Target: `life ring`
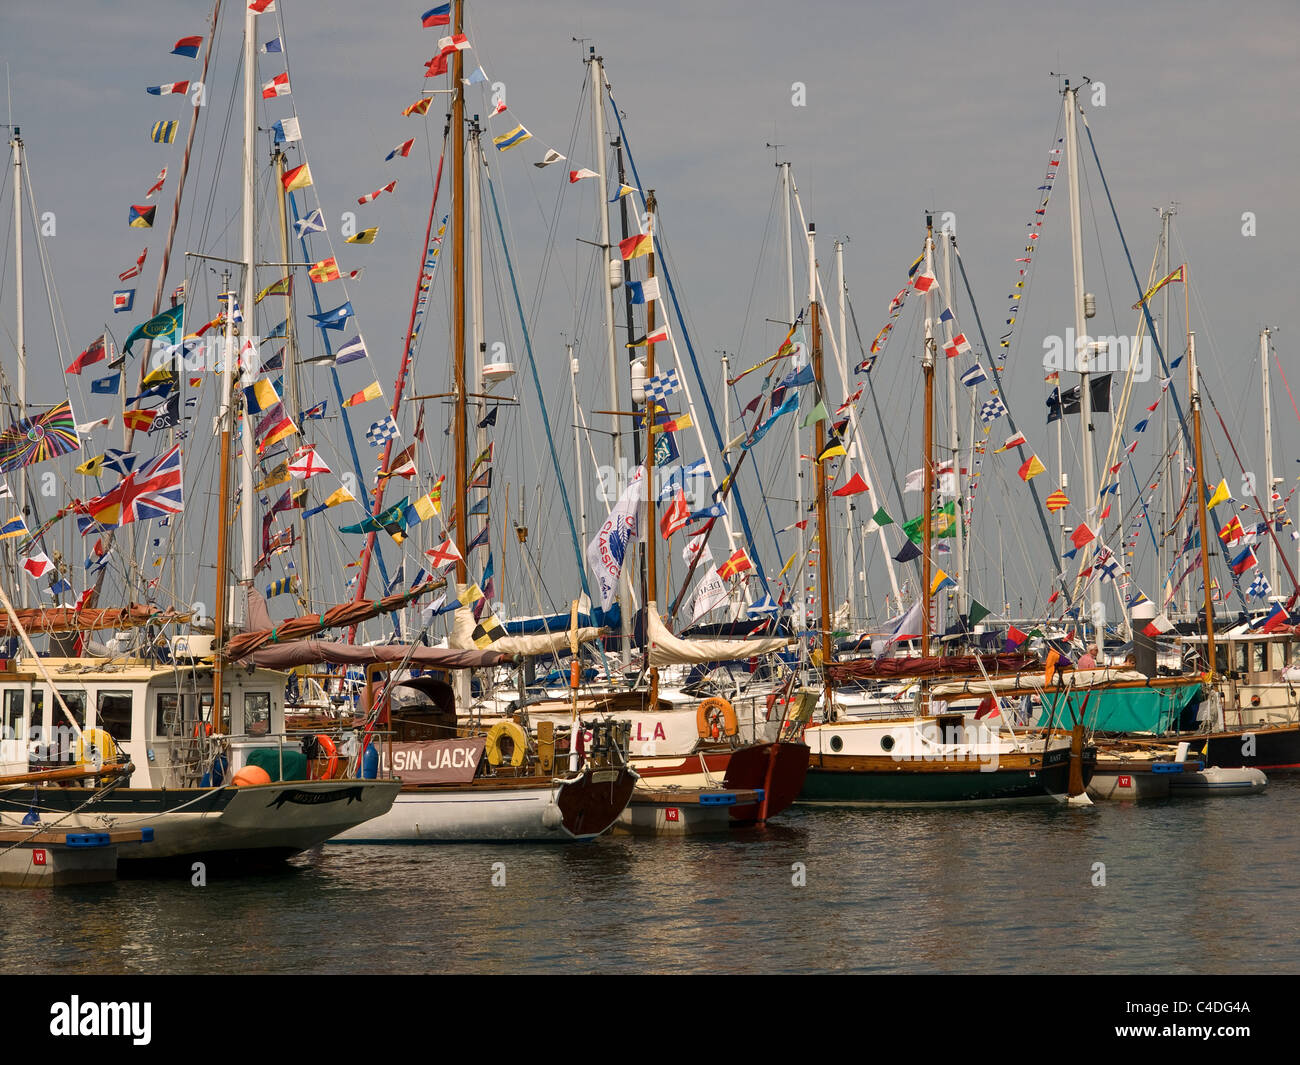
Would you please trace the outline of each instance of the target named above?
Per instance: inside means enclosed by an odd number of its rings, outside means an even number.
[[[112,736],[102,728],[90,728],[82,731],[75,750],[76,761],[77,765],[94,765],[98,767],[116,762],[118,758],[117,746]]]
[[[504,720],[491,727],[486,738],[486,752],[489,764],[494,767],[502,764],[501,739],[506,736],[510,736],[513,746],[508,764],[517,768],[523,763],[527,746],[527,737],[523,729],[513,721]]]
[[[333,779],[338,768],[339,760],[336,747],[333,741],[328,735],[318,733],[315,737],[320,750],[327,760],[325,770],[320,776],[314,776],[313,779],[321,779],[328,780]],[[318,754],[314,761],[319,761],[322,755]]]
[[[193,738],[197,739],[203,736],[211,737],[213,730],[211,722],[196,722],[193,731]]]
[[[738,731],[736,714],[731,703],[722,697],[710,697],[701,702],[697,710],[697,733],[702,738],[718,739],[722,735],[729,737],[735,736]]]

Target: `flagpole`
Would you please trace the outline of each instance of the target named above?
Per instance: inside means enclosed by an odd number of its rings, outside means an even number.
[[[251,363],[244,360],[243,350],[251,333],[256,290],[255,257],[257,171],[254,152],[257,131],[256,118],[257,87],[256,54],[256,13],[250,6],[245,13],[243,110],[245,126],[243,148],[242,259],[244,265],[243,286],[243,303],[248,312],[241,334],[241,349],[238,369],[241,382],[250,385],[255,376]],[[242,426],[243,461],[240,465],[240,530],[242,554],[239,585],[246,588],[251,586],[255,562],[253,533],[254,491],[253,465],[256,444],[252,417],[245,404]],[[229,304],[226,316],[233,317]]]
[[[649,632],[649,610],[658,610],[657,563],[656,493],[653,479],[655,463],[655,431],[657,405],[647,389],[643,410],[645,433],[644,482],[646,498],[644,546],[643,552],[646,566],[646,631]],[[648,383],[656,375],[655,358],[656,301],[646,301],[646,355],[645,378]],[[646,222],[651,249],[647,257],[647,279],[654,278],[655,258],[653,247],[654,222],[657,203],[654,190],[648,189],[646,201]],[[652,664],[649,669],[649,709],[657,708],[659,693],[659,670]],[[646,657],[649,661],[650,651],[647,637]]]
[[[459,557],[454,565],[458,590],[463,590],[467,584],[468,570],[465,555],[466,550],[467,472],[466,466],[467,428],[465,305],[465,166],[466,144],[464,116],[463,51],[457,48],[453,55],[452,71],[453,93],[451,124],[452,130],[452,170],[453,302],[452,311],[453,333],[452,359],[455,391],[454,446],[455,534]],[[463,33],[464,0],[455,0],[453,36]]]
[[[929,657],[931,629],[930,600],[933,490],[933,470],[931,458],[933,446],[933,395],[936,346],[932,326],[932,295],[929,290],[925,294],[925,333],[922,365],[924,384],[923,460],[922,583],[919,593],[922,604],[921,617],[921,657]],[[927,230],[924,271],[928,274],[933,275],[933,239],[932,216],[927,214],[926,220]]]
[[[21,202],[23,143],[19,127],[14,126],[11,141],[13,164],[13,194],[15,270],[16,288],[15,336],[17,360],[18,422],[26,418],[26,392],[27,358],[25,343],[24,298],[23,237]],[[27,475],[25,467],[20,467],[18,474],[18,510],[25,520],[29,513],[27,493]],[[27,608],[30,602],[27,581],[20,581],[18,590],[21,608]],[[15,561],[17,566],[18,553],[15,548]]]

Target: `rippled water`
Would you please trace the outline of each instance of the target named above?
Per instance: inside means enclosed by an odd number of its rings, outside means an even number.
[[[783,971],[1087,973],[1299,972],[1300,841],[1293,829],[1300,802],[1300,777],[1276,776],[1262,795],[1143,804],[930,811],[793,809],[768,828],[686,840],[613,838],[576,846],[327,847],[278,874],[191,887],[188,880],[131,882],[75,889],[0,892],[0,963],[6,973],[778,972]],[[796,862],[806,869],[806,887],[792,884]],[[1097,862],[1104,863],[1105,886],[1092,885]]]

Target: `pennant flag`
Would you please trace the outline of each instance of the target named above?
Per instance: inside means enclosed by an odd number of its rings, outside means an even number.
[[[980,364],[977,363],[962,374],[960,379],[963,385],[971,387],[988,380],[988,376]]]
[[[308,163],[304,163],[284,172],[281,179],[284,188],[288,191],[293,191],[311,186],[313,182]]]
[[[190,58],[196,58],[203,39],[202,36],[192,36],[182,38],[176,42],[171,54],[184,56]]]
[[[859,473],[854,473],[842,487],[833,491],[831,495],[839,497],[846,497],[868,491],[870,489]]]
[[[269,378],[261,378],[243,390],[245,395],[246,407],[249,412],[255,414],[260,414],[268,411],[282,400],[276,383]]]
[[[257,448],[258,454],[262,455],[275,444],[298,432],[297,426],[281,406],[278,413],[274,412],[258,426],[260,436],[264,432]]]
[[[261,14],[270,13],[275,11],[275,0],[253,0],[248,4],[248,9],[256,13]]]
[[[485,428],[496,425],[498,412],[499,408],[494,406],[482,420],[477,424],[477,428]]]
[[[946,588],[952,588],[956,587],[956,582],[940,568],[936,573],[932,581],[929,595],[933,596],[938,592]]]
[[[392,193],[397,183],[396,178],[387,184],[372,192],[359,197],[357,201],[359,205],[363,205],[372,201],[385,192]]]
[[[401,113],[404,117],[415,115],[425,115],[429,109],[432,101],[432,97],[424,97],[407,106]]]
[[[120,281],[124,282],[140,275],[144,263],[147,257],[148,250],[147,246],[143,250],[133,266],[122,272],[118,276]],[[165,175],[165,167],[163,172]]]
[[[312,232],[324,232],[326,228],[321,210],[316,208],[307,216],[294,222],[295,228],[300,237]]]
[[[292,275],[287,275],[268,285],[257,293],[255,297],[255,303],[260,303],[264,298],[274,295],[286,295],[291,291]]]
[[[174,83],[146,87],[146,93],[157,96],[173,94],[185,94],[188,90],[190,82],[187,80]]]
[[[415,441],[398,454],[390,458],[387,468],[376,469],[376,477],[381,480],[397,476],[409,479],[414,478],[417,472],[413,457],[416,445]]]
[[[380,227],[372,227],[360,231],[352,236],[345,238],[345,243],[362,244],[369,245],[374,243]]]
[[[762,439],[779,418],[798,409],[799,396],[797,392],[792,392],[784,400],[779,408],[772,412],[766,420],[754,430],[753,434],[741,445],[743,450],[749,450]]]
[[[1008,627],[1006,638],[1006,644],[1013,648],[1018,647],[1024,643],[1030,636],[1012,625]]]
[[[727,512],[724,502],[717,501],[699,510],[691,512],[689,516],[689,522],[694,522],[714,518],[721,518],[726,516]]]
[[[262,99],[272,99],[279,96],[290,95],[291,89],[287,72],[276,76],[270,81],[262,86]]]
[[[571,170],[569,173],[569,183],[575,183],[586,178],[592,178],[599,177],[599,173],[586,168],[582,168],[577,170]]]
[[[920,557],[922,553],[915,543],[909,539],[903,544],[898,553],[894,556],[894,560],[900,563],[906,563]]]
[[[880,507],[872,517],[871,521],[877,528],[886,526],[894,523],[892,518],[883,507]]]
[[[41,551],[37,551],[29,557],[24,557],[22,561],[22,568],[34,579],[38,580],[56,568],[52,560]]]
[[[521,124],[504,134],[495,138],[493,142],[498,151],[505,151],[531,138],[532,134]]]
[[[70,365],[64,372],[79,375],[85,367],[99,362],[107,357],[106,336],[102,334],[92,342]]]
[[[911,281],[912,286],[918,291],[923,293],[927,292],[936,285],[936,278],[934,274],[927,271],[916,274]]]
[[[342,407],[348,408],[382,397],[384,392],[378,382],[374,382],[342,401]]]
[[[283,594],[296,594],[298,589],[298,576],[294,574],[287,577],[277,579],[265,587],[265,595],[267,599]]]
[[[352,317],[355,313],[349,301],[336,308],[316,314],[307,315],[323,329],[333,329],[342,330],[348,318]]]
[[[282,38],[277,36],[260,47],[259,52],[263,54],[282,53],[283,49]]]
[[[653,250],[653,240],[650,234],[641,234],[629,237],[619,242],[619,248],[622,259],[626,261],[650,254]]]
[[[287,482],[290,478],[288,463],[286,459],[275,467],[260,481],[254,487],[255,491],[260,492]]]
[[[447,55],[456,51],[463,51],[468,50],[471,46],[465,34],[458,33],[453,35],[439,38],[438,45],[440,49],[440,54]]]
[[[847,456],[847,453],[840,438],[833,436],[816,456],[815,461],[819,463],[835,457]]]
[[[1144,634],[1155,639],[1175,629],[1174,623],[1161,611],[1144,629]]]
[[[1063,490],[1058,489],[1049,495],[1045,501],[1048,511],[1054,513],[1069,505],[1069,501]]]
[[[151,130],[151,140],[155,143],[173,143],[179,128],[179,122],[175,120],[163,120],[154,124]]]
[[[1003,445],[995,449],[994,454],[1004,452],[1013,448],[1025,445],[1027,441],[1023,433],[1018,432],[1007,438]]]
[[[1207,500],[1206,504],[1207,508],[1212,508],[1223,502],[1231,500],[1231,496],[1225,479],[1220,481],[1219,485],[1211,491],[1207,493]]]
[[[1073,530],[1070,538],[1076,550],[1083,548],[1084,546],[1095,539],[1095,535],[1086,523],[1080,523],[1078,527]]]
[[[563,161],[567,158],[554,149],[548,149],[545,154],[542,160],[533,164],[536,168],[543,168],[559,161]]]
[[[18,516],[11,519],[0,526],[0,539],[5,539],[27,535],[28,530],[22,517]]]
[[[808,428],[824,420],[829,419],[829,412],[824,402],[819,399],[815,406],[810,410],[801,423],[801,428]]]
[[[1031,454],[1030,458],[1023,463],[1018,470],[1018,474],[1022,480],[1027,482],[1033,477],[1045,471],[1045,467],[1035,454]]]
[[[308,272],[313,283],[319,284],[339,279],[341,275],[335,258],[332,256],[314,263]]]
[[[1155,285],[1142,295],[1138,302],[1133,305],[1132,309],[1137,310],[1142,304],[1166,285],[1171,283],[1184,282],[1186,264],[1182,264],[1174,271],[1159,281]]]
[[[480,64],[468,77],[462,79],[464,85],[470,85],[484,83],[490,80]],[[497,114],[507,109],[504,101],[499,101],[497,106],[492,114]]]
[[[492,475],[492,467],[486,467],[482,473],[467,485],[467,489],[488,489],[491,487]]]
[[[487,446],[475,459],[471,466],[470,474],[471,478],[481,465],[492,460],[494,449],[494,442],[490,441]]]
[[[404,157],[408,156],[413,144],[414,138],[411,138],[396,147],[385,156],[385,161],[390,161],[394,158],[399,156]]]
[[[69,403],[66,399],[43,414],[29,418],[21,419],[0,433],[0,472],[6,472],[57,457],[79,449],[80,444],[75,422]]]

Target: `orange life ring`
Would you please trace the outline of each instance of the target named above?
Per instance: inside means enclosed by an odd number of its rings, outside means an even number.
[[[718,697],[710,697],[700,703],[697,710],[697,732],[700,737],[716,739],[723,735],[730,737],[738,733],[737,719],[733,706],[725,699]]]
[[[339,761],[336,747],[330,736],[323,734],[317,734],[315,738],[327,760],[325,771],[322,775],[313,779],[333,779],[338,767]]]
[[[211,722],[196,722],[193,732],[193,738],[197,739],[204,735],[210,737],[213,731]]]

